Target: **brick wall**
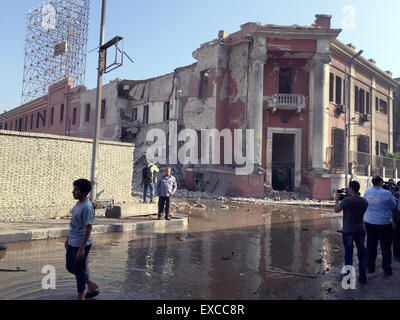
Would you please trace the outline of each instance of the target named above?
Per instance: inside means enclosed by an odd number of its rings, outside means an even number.
[[[92,151],[92,140],[42,134],[12,132],[8,131],[0,131],[0,221],[14,222],[49,219],[66,215],[74,205],[75,201],[72,196],[73,181],[82,178],[90,180]],[[99,149],[98,172],[98,199],[114,199],[115,203],[120,204],[131,202],[132,167],[134,150],[133,144],[101,141]]]

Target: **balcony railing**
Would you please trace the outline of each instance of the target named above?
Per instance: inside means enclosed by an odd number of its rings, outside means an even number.
[[[264,101],[267,101],[267,109],[271,109],[273,113],[279,110],[296,110],[299,114],[306,106],[306,99],[304,95],[298,94],[276,94],[264,97]]]

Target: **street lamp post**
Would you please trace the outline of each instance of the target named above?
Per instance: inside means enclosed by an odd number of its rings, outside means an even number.
[[[96,101],[95,124],[94,139],[93,143],[92,160],[91,176],[91,180],[93,187],[92,191],[90,195],[90,199],[93,203],[95,201],[97,192],[96,169],[96,163],[99,145],[100,136],[101,110],[102,90],[102,86],[103,76],[105,69],[105,51],[100,49],[99,52],[98,77],[97,86]],[[104,45],[105,31],[106,4],[106,0],[102,0],[102,12],[100,30],[100,48]]]
[[[348,174],[349,168],[348,161],[349,143],[348,139],[349,135],[348,132],[350,124],[350,120],[348,124],[348,114],[349,114],[348,110],[350,103],[349,101],[350,95],[348,92],[347,86],[350,90],[350,85],[347,85],[349,82],[347,70],[347,64],[345,64],[345,76],[344,91],[345,95],[344,99],[345,113],[345,185],[347,188],[348,184]],[[359,52],[353,55],[349,62],[350,66],[353,60],[358,57],[363,53],[363,50],[360,50]]]

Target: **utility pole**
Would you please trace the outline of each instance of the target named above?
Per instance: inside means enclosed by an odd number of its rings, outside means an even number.
[[[103,44],[104,46],[105,32],[106,4],[106,0],[102,0],[102,10],[100,32],[99,52],[98,73],[97,89],[96,98],[95,128],[93,146],[92,158],[91,179],[93,189],[90,195],[90,199],[93,203],[96,199],[97,191],[97,187],[98,183],[96,179],[96,163],[99,146],[100,135],[101,113],[102,93],[102,89],[103,75],[105,71],[106,65],[106,51],[102,49]]]
[[[347,68],[347,64],[345,64],[345,85],[344,89],[345,95],[344,101],[345,107],[345,186],[347,189],[348,185],[348,175],[349,167],[348,163],[349,143],[348,138],[349,136],[348,131],[351,124],[351,120],[348,121],[348,117],[349,113],[348,110],[350,103],[350,94],[347,89],[347,86],[350,90],[350,85],[347,84],[350,83],[350,82],[348,78]],[[359,52],[353,55],[349,63],[351,68],[351,64],[355,58],[359,57],[363,52],[363,50],[360,50]]]

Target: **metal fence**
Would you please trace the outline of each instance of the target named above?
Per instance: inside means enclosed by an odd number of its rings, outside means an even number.
[[[350,150],[348,159],[349,163],[349,170],[348,174],[354,173],[358,175],[368,176],[368,174],[372,175],[380,175],[386,178],[393,178],[397,179],[400,172],[400,161],[392,158],[373,155],[366,153],[351,151]],[[327,151],[327,169],[332,173],[345,173],[345,152],[340,148],[329,147]]]

